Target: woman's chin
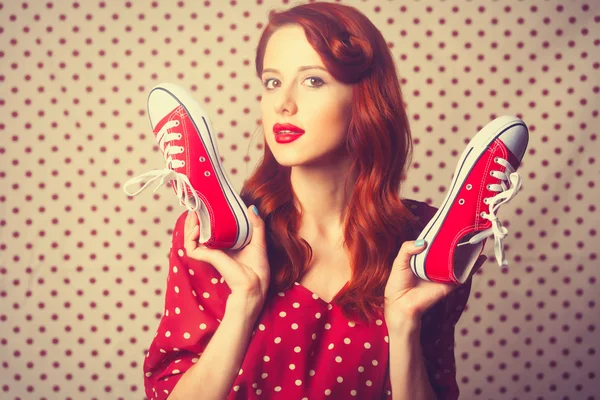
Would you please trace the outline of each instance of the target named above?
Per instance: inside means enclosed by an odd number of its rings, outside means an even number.
[[[324,165],[328,164],[333,160],[339,159],[339,155],[334,151],[328,151],[309,154],[306,151],[306,147],[302,152],[298,149],[292,149],[291,147],[285,148],[275,148],[271,147],[271,151],[278,164],[285,167],[305,166],[307,167],[311,166]]]
[[[288,156],[284,157],[280,156],[278,157],[274,155],[275,159],[276,159],[277,163],[284,167],[292,167],[302,165],[305,163],[305,160],[298,157],[290,157]]]

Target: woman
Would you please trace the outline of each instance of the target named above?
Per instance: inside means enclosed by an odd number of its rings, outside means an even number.
[[[454,399],[458,398],[453,351],[454,329],[468,299],[471,279],[460,288],[418,280],[407,265],[411,255],[423,251],[413,241],[437,210],[423,203],[399,198],[400,183],[411,156],[411,135],[393,60],[383,36],[363,14],[351,7],[333,3],[310,3],[272,14],[257,47],[256,72],[264,87],[261,100],[262,122],[266,140],[264,157],[241,191],[242,200],[257,207],[257,215],[251,214],[254,228],[252,243],[240,251],[224,251],[197,247],[199,221],[194,213],[180,216],[174,229],[165,306],[165,312],[144,363],[146,393],[150,399],[252,399],[257,398],[312,399],[330,398],[391,399]]]

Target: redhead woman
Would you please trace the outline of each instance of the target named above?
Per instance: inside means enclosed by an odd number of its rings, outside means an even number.
[[[263,86],[261,107],[265,144],[264,156],[241,190],[241,198],[250,206],[254,230],[251,243],[241,250],[227,251],[198,247],[199,220],[194,213],[181,215],[174,226],[164,313],[144,363],[145,392],[150,399],[393,399],[458,399],[454,352],[454,329],[469,297],[471,279],[459,287],[417,279],[408,265],[411,256],[424,250],[414,240],[437,210],[425,203],[399,197],[401,185],[412,155],[411,133],[392,56],[379,30],[355,8],[335,3],[314,2],[271,13],[256,50],[256,73]]]

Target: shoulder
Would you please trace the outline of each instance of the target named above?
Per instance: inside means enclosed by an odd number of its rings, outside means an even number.
[[[414,213],[419,214],[434,212],[433,213],[437,212],[438,208],[430,205],[426,202],[412,199],[404,198],[401,200],[405,206]]]

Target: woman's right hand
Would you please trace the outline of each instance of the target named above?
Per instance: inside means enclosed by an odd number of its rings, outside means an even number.
[[[227,283],[232,292],[228,300],[234,300],[244,306],[261,310],[263,305],[270,282],[270,268],[267,254],[264,222],[260,217],[255,215],[251,207],[247,209],[247,214],[251,219],[253,230],[251,242],[243,248],[238,250],[228,250],[212,249],[200,246],[198,242],[200,229],[198,217],[195,212],[190,212],[186,218],[184,228],[184,247],[188,257],[200,261],[210,263],[221,275]]]

